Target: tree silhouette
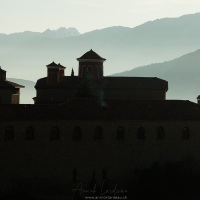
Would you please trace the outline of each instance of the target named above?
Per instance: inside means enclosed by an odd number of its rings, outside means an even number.
[[[83,79],[80,84],[77,90],[76,95],[77,98],[96,98],[96,94],[92,86],[93,85],[91,81],[92,80],[87,79]]]

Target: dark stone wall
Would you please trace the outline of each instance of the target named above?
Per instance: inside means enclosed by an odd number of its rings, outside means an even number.
[[[159,163],[159,167],[165,167],[167,163],[181,163],[185,160],[189,160],[193,159],[189,167],[197,174],[199,173],[200,147],[199,149],[200,138],[199,134],[200,126],[198,122],[186,121],[110,121],[88,120],[84,121],[74,120],[30,121],[0,121],[0,192],[10,192],[24,190],[33,193],[59,194],[66,193],[72,194],[72,189],[80,183],[87,189],[96,183],[100,188],[105,178],[107,185],[105,187],[113,188],[117,184],[121,189],[128,190],[128,184],[135,184],[141,177],[143,170],[148,169],[155,163]],[[161,140],[157,136],[157,127],[164,126],[165,135]],[[73,137],[73,129],[78,126],[81,130],[81,138]],[[182,131],[185,126],[189,127],[190,135],[187,139],[182,137]],[[28,127],[34,127],[34,137],[31,139],[26,137]],[[95,131],[95,127],[102,127],[102,137],[94,137]],[[59,137],[51,137],[52,127],[58,127],[59,131]],[[13,137],[6,137],[6,127],[13,127]],[[117,138],[117,131],[119,127],[124,127],[124,137]],[[138,131],[140,127],[144,127],[144,137],[138,137]]]

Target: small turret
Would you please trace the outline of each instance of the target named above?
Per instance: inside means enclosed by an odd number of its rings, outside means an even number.
[[[1,69],[1,65],[0,67],[0,81],[6,81],[6,71]]]
[[[85,53],[84,55],[77,59],[79,62],[79,70],[78,74],[79,78],[89,78],[97,80],[99,80],[103,78],[103,62],[107,59],[105,59],[100,56],[95,52],[91,49],[91,50]]]
[[[197,98],[197,104],[199,104],[200,106],[200,94]]]
[[[59,64],[57,64],[54,62],[53,62],[48,65],[47,66],[47,83],[50,85],[54,85],[58,83],[61,77],[65,76],[64,71],[66,67],[62,66],[59,62]]]
[[[72,67],[71,76],[74,77],[74,71]]]

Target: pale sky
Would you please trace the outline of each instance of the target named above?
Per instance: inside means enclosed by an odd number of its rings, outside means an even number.
[[[200,12],[200,0],[0,0],[0,33],[9,33],[26,31],[28,30],[33,31],[42,32],[48,28],[52,29],[56,29],[60,27],[75,27],[82,33],[111,26],[118,26],[118,25],[130,27],[134,27],[147,21],[167,17],[177,17],[186,14],[190,14]]]

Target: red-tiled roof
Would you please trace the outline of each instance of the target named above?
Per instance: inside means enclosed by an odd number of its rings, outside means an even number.
[[[95,52],[91,49],[91,50],[87,52],[79,58],[77,58],[78,61],[88,59],[92,59],[104,61],[107,59],[103,58],[100,56]]]
[[[24,88],[25,86],[20,85],[16,83],[8,81],[0,81],[0,88]]]
[[[94,84],[95,89],[96,88],[109,89],[127,89],[144,90],[148,89],[149,90],[163,90],[167,91],[168,89],[168,82],[164,80],[155,77],[151,78],[145,77],[105,77],[101,80],[91,80],[91,84]],[[76,76],[70,77],[71,76],[66,76],[61,78],[58,84],[53,86],[47,84],[47,78],[43,78],[38,80],[35,87],[36,89],[43,88],[47,88],[51,87],[58,88],[77,88],[80,83],[83,80]]]
[[[200,106],[196,104],[189,101],[171,100],[167,100],[141,101],[121,100],[109,99],[102,101],[98,99],[76,99],[76,100],[60,105],[0,105],[0,112],[4,114],[0,114],[0,120],[32,120],[63,120],[61,119],[70,120],[132,120],[168,120],[195,120],[200,121]]]

